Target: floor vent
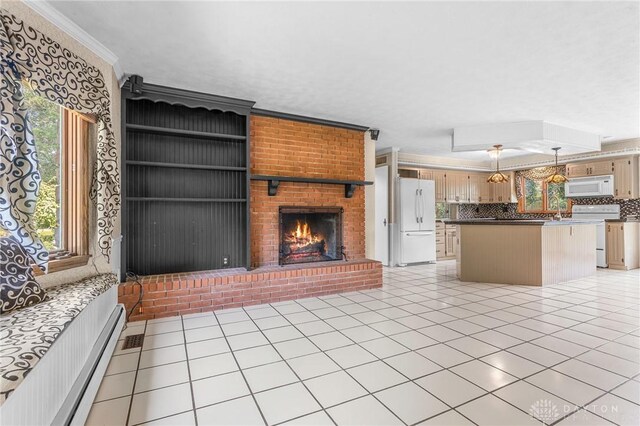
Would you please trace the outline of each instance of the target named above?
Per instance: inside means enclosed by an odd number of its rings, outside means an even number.
[[[123,350],[142,347],[144,339],[144,334],[135,334],[137,335],[132,335],[126,336],[125,341],[122,348]]]

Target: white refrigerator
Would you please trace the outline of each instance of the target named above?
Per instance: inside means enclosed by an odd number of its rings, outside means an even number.
[[[399,178],[398,191],[399,198],[398,200],[400,225],[398,265],[403,266],[414,263],[435,262],[436,258],[435,204],[435,188],[434,181],[409,178]]]

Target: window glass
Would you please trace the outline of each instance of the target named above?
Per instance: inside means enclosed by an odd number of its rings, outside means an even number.
[[[543,210],[543,181],[536,181],[528,179],[524,179],[524,209],[527,211],[539,211]]]
[[[564,184],[558,184],[548,183],[547,186],[547,209],[555,211],[559,210],[563,211],[568,209],[568,202],[565,196],[565,189]]]

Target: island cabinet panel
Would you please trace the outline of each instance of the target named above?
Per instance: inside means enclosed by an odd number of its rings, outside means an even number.
[[[607,247],[607,261],[609,268],[627,270],[638,268],[639,264],[640,239],[638,233],[639,233],[640,223],[636,222],[614,222],[608,224],[606,237]]]
[[[459,244],[456,253],[458,277],[461,281],[527,285],[542,285],[558,283],[588,276],[594,274],[596,269],[595,225],[555,225],[549,226],[537,225],[459,224],[455,242]],[[492,244],[498,249],[488,249],[488,244]]]

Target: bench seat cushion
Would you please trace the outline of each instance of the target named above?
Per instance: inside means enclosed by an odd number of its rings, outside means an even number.
[[[97,297],[119,282],[114,274],[103,274],[72,283],[47,288],[48,299],[40,303],[8,314],[0,317],[0,339],[2,343],[0,350],[0,405],[5,401],[34,368],[60,335],[79,313]]]

